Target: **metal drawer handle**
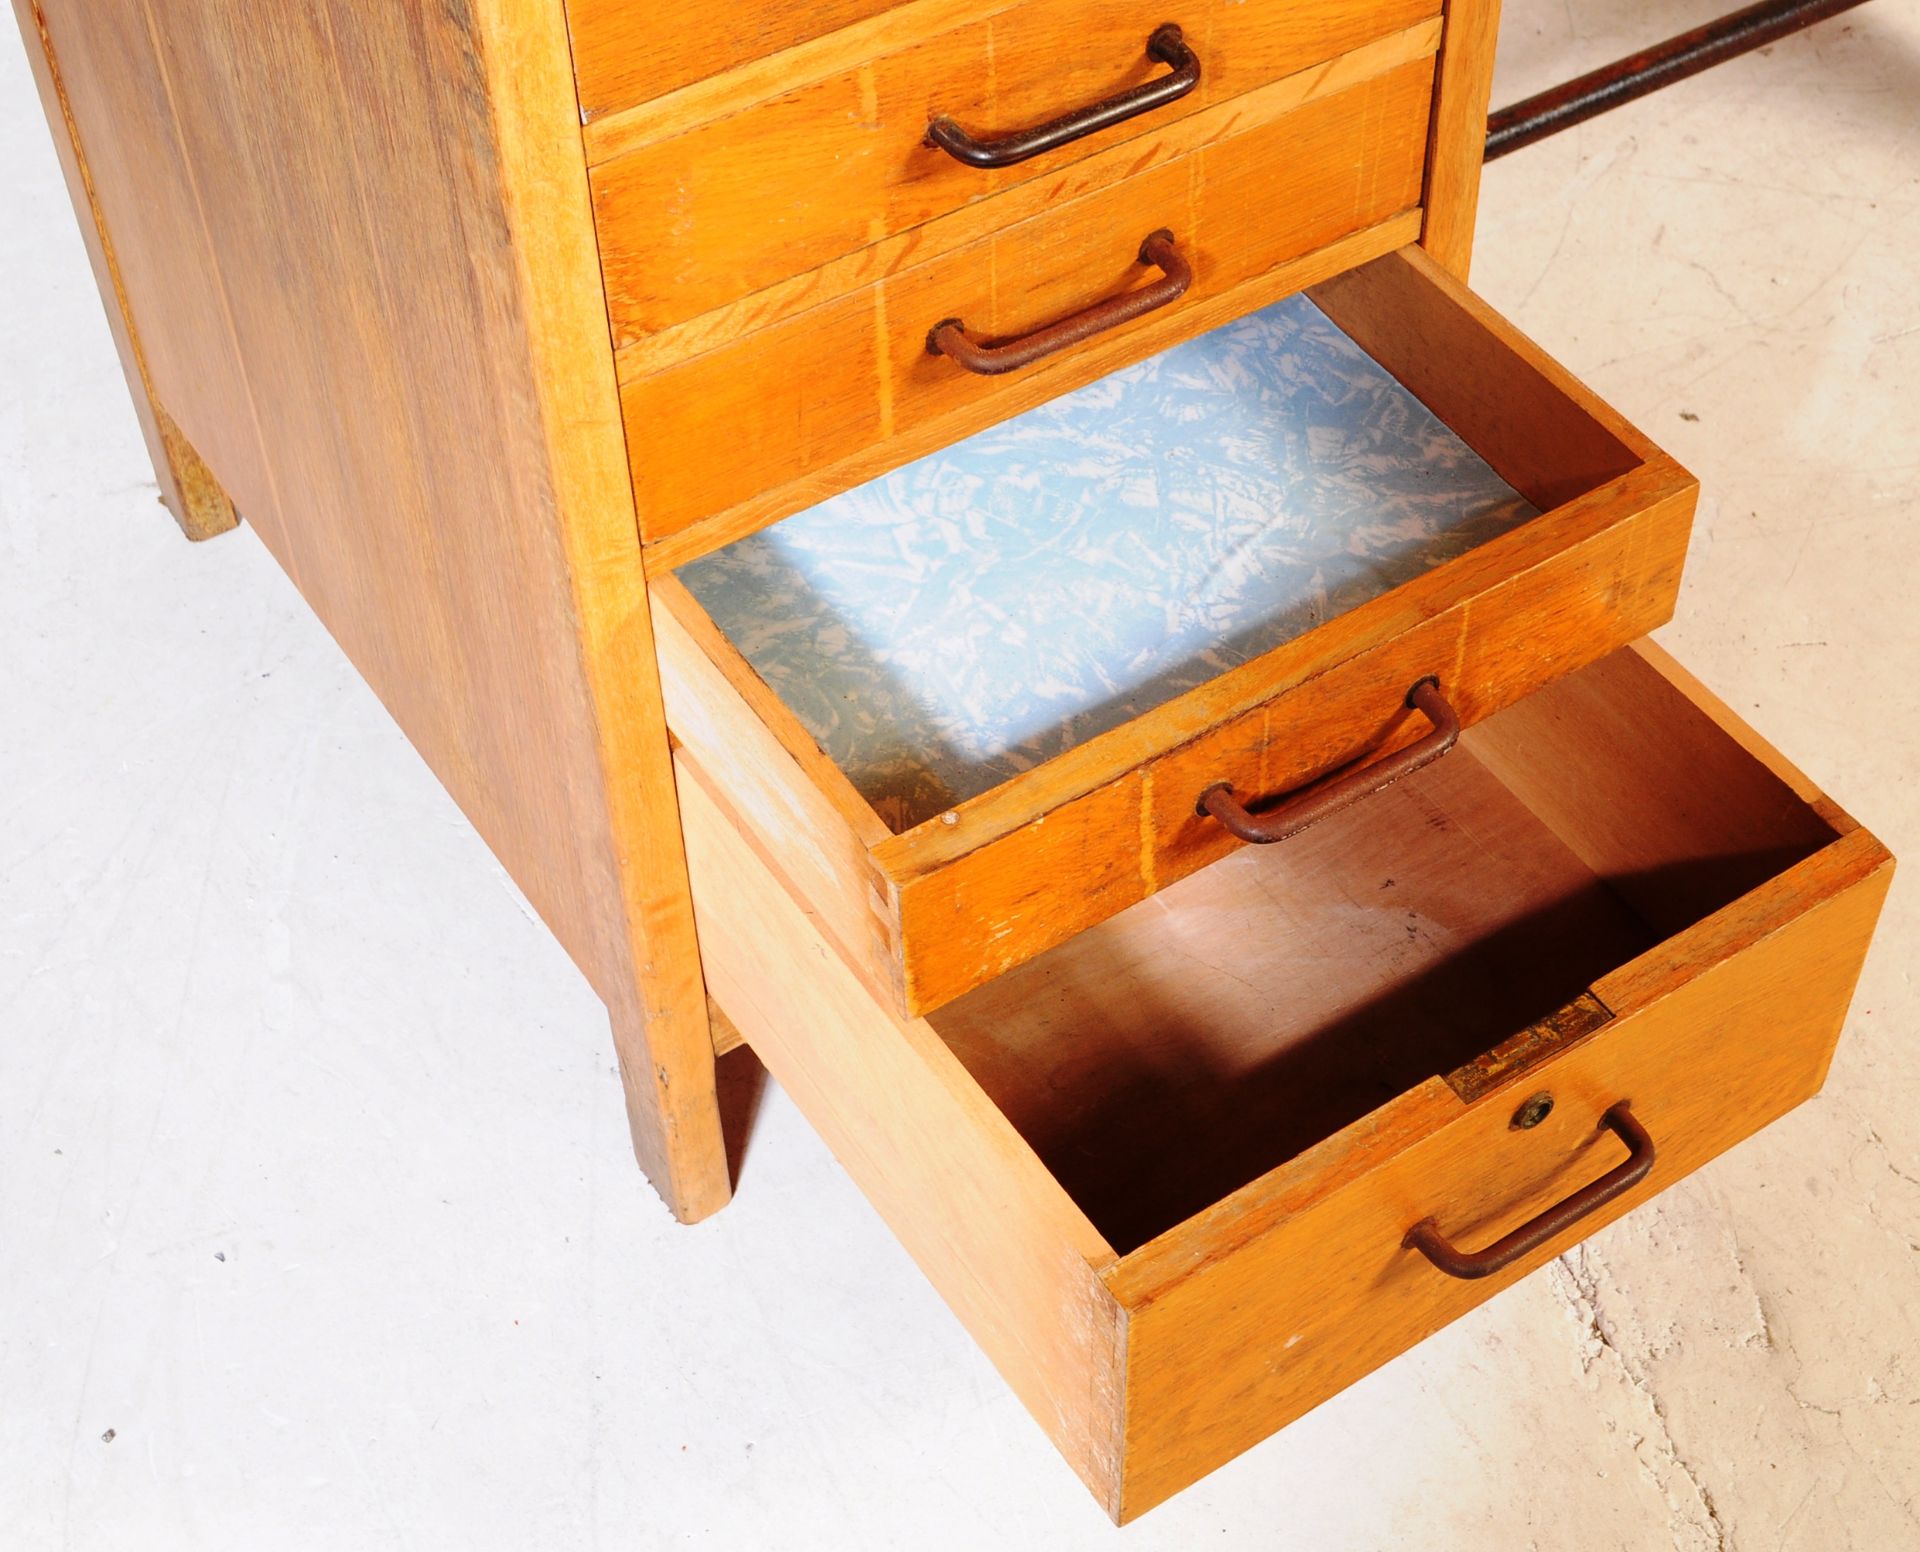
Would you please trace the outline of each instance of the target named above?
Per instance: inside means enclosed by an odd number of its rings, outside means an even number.
[[[1649,1133],[1632,1114],[1629,1104],[1623,1101],[1612,1106],[1602,1118],[1601,1126],[1611,1131],[1631,1150],[1626,1161],[1480,1252],[1463,1252],[1445,1238],[1432,1217],[1422,1221],[1407,1232],[1402,1246],[1419,1250],[1442,1272],[1464,1280],[1490,1276],[1537,1249],[1586,1216],[1632,1189],[1648,1176],[1656,1161],[1656,1147]]]
[[[987,345],[968,336],[963,321],[955,317],[938,323],[928,332],[927,352],[947,356],[972,373],[991,376],[1018,370],[1103,332],[1162,308],[1185,294],[1193,281],[1193,269],[1177,250],[1172,232],[1162,228],[1146,237],[1139,252],[1139,263],[1161,269],[1163,277],[1148,285],[1105,300],[1026,335]]]
[[[1373,764],[1358,767],[1257,815],[1234,797],[1231,783],[1218,783],[1206,789],[1198,799],[1198,812],[1214,817],[1236,837],[1250,843],[1273,843],[1287,838],[1428,765],[1453,748],[1461,732],[1458,716],[1441,692],[1438,679],[1428,675],[1412,685],[1404,704],[1421,712],[1432,724],[1432,731],[1404,749]]]
[[[950,117],[940,116],[931,122],[924,141],[967,165],[988,170],[1011,166],[1168,104],[1190,94],[1201,81],[1200,59],[1187,47],[1180,26],[1167,22],[1154,30],[1147,44],[1148,57],[1172,67],[1172,74],[1135,86],[1103,101],[1065,114],[1043,124],[990,140],[977,140]]]

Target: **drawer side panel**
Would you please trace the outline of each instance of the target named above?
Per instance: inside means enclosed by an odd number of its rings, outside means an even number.
[[[712,994],[1078,1473],[1110,1512],[1116,1512],[1122,1315],[1096,1274],[1113,1260],[1110,1249],[929,1027],[895,1018],[873,1000],[708,794],[699,773],[682,759],[677,770],[704,966]]]

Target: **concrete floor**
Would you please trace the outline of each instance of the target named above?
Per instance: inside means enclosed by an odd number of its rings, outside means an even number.
[[[766,1095],[736,1205],[699,1229],[674,1227],[633,1169],[599,1005],[248,532],[189,548],[159,508],[17,42],[0,36],[0,677],[0,1544],[8,1548],[982,1548],[1632,1549],[1920,1548],[1920,1003],[1913,984],[1920,879],[1898,880],[1827,1090],[1820,1099],[1118,1536],[780,1093]],[[1913,601],[1920,460],[1920,14],[1887,0],[1497,165],[1489,175],[1477,286],[1692,467],[1707,486],[1678,617],[1661,638],[1892,845],[1920,859],[1920,630]],[[1710,14],[1715,5],[1513,0],[1497,97],[1503,100]]]

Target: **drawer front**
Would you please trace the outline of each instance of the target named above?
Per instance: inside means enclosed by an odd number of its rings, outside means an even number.
[[[1471,596],[1399,631],[1387,643],[1327,666],[1291,664],[1278,685],[1264,678],[1279,662],[1219,682],[1223,706],[1242,683],[1269,690],[1260,703],[1189,740],[1172,731],[1153,741],[1165,747],[1120,778],[1050,807],[1042,816],[976,847],[934,833],[922,845],[900,839],[881,851],[895,884],[906,1006],[933,1010],[1244,845],[1197,805],[1205,790],[1225,781],[1250,804],[1301,791],[1349,767],[1385,760],[1426,733],[1429,725],[1407,705],[1411,686],[1431,676],[1464,726],[1472,725],[1666,622],[1677,594],[1695,497],[1690,487],[1627,513],[1587,513],[1597,529],[1524,532],[1515,548],[1539,546],[1526,562],[1496,543],[1479,561],[1510,571]]]
[[[1114,180],[1396,64],[1434,53],[1440,36],[1436,0],[1313,0],[1286,7],[1205,2],[1175,16],[1156,0],[1038,0],[874,59],[864,59],[827,78],[635,147],[593,167],[591,178],[616,347],[622,347],[1066,167],[1126,142],[1141,142],[1103,169]],[[1170,96],[1110,126],[1075,133],[1062,145],[1000,168],[971,165],[927,140],[936,119],[964,131],[991,160],[996,139],[1155,85]],[[917,260],[963,242],[976,222],[946,222],[913,238]],[[1179,41],[1150,58],[1149,43],[1170,18],[1181,26]],[[801,294],[817,302],[831,293],[834,277],[820,277]],[[1391,34],[1401,35],[1356,59],[1336,58]],[[867,277],[848,265],[839,283],[852,290]],[[1179,134],[1165,132],[1198,114],[1206,120]],[[1298,75],[1284,90],[1254,92]]]
[[[1561,910],[1551,880],[1582,868],[1602,911],[1633,904],[1633,932],[1569,1006],[1402,1092],[1120,1255],[1093,1222],[1082,1161],[1105,1152],[1141,1181],[1187,1166],[1171,1135],[1130,1126],[1128,1102],[1177,1110],[1191,1100],[1187,1078],[1149,1077],[1170,1053],[1205,1048],[1190,1026],[1209,1017],[1283,1018],[1304,963],[1321,978],[1352,962],[1354,896],[1338,888],[1325,926],[1292,923],[1293,945],[1240,961],[1247,990],[1223,986],[1218,894],[1180,892],[1133,923],[1114,922],[999,988],[929,1019],[903,1020],[873,1001],[710,792],[705,774],[682,759],[688,851],[709,987],[1116,1520],[1138,1515],[1683,1176],[1819,1089],[1892,871],[1886,852],[1655,648],[1624,651],[1476,730],[1462,750],[1483,769],[1457,793],[1496,778],[1527,818],[1498,843],[1527,858],[1537,900],[1482,905],[1495,938],[1458,941],[1456,973],[1490,951],[1515,908],[1536,926]],[[1481,1277],[1452,1276],[1408,1242],[1422,1222],[1460,1251],[1479,1253],[1585,1191],[1585,1211],[1548,1223],[1505,1265]],[[1652,1168],[1595,1196],[1586,1190],[1630,1157],[1601,1119],[1622,1103],[1651,1139]],[[1433,788],[1380,830],[1418,845]],[[1402,885],[1453,877],[1446,860],[1470,837],[1409,872],[1380,856]],[[1369,850],[1368,823],[1356,814],[1321,850],[1345,856]],[[1284,1035],[1270,1050],[1241,1052],[1249,1074],[1298,1059]],[[1255,1077],[1242,1126],[1256,1139],[1270,1125]],[[1337,1003],[1324,1027],[1332,1045],[1351,1047]],[[1499,894],[1510,868],[1499,858],[1482,871]],[[1386,963],[1355,967],[1363,980],[1395,977]],[[1587,926],[1562,922],[1563,941],[1584,945]],[[1105,1119],[1087,1101],[1103,1092],[1119,1104]],[[1193,911],[1196,926],[1173,931],[1166,914]]]
[[[650,544],[686,535],[652,561],[672,565],[999,419],[1368,256],[1337,246],[1352,234],[1367,233],[1374,253],[1409,240],[1416,225],[1433,63],[1423,58],[1109,187],[1073,199],[1070,168],[1041,213],[769,327],[624,382],[623,395],[643,535]],[[981,376],[927,349],[930,329],[956,317],[979,339],[1026,334],[1147,281],[1142,241],[1164,228],[1194,277],[1186,293],[1162,308],[1008,376]],[[1288,262],[1322,254],[1314,274],[1292,273]]]
[[[643,6],[632,0],[566,0],[582,119],[589,125],[739,66],[906,7],[893,0],[731,0],[718,5],[700,0],[656,0]]]
[[[1521,1071],[1465,1109],[1444,1083],[1384,1112],[1355,1145],[1338,1138],[1320,1155],[1216,1208],[1219,1221],[1129,1258],[1110,1285],[1128,1312],[1123,1519],[1151,1508],[1812,1096],[1820,1088],[1887,882],[1883,854],[1869,844],[1761,892],[1724,942],[1712,931],[1683,936],[1594,990],[1621,1013],[1567,1051]],[[1404,1243],[1410,1228],[1431,1218],[1447,1243],[1478,1253],[1571,1197],[1631,1157],[1625,1144],[1599,1124],[1622,1101],[1650,1136],[1656,1157],[1650,1173],[1498,1274],[1470,1280],[1447,1274]],[[1548,1119],[1528,1130],[1514,1123],[1534,1095],[1552,1097]],[[1291,1186],[1312,1179],[1304,1200],[1292,1200]],[[1325,1174],[1354,1178],[1327,1192]],[[1231,1219],[1235,1246],[1218,1231]]]

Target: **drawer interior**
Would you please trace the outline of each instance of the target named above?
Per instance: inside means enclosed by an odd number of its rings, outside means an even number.
[[[677,755],[694,901],[709,989],[1112,1516],[1124,1521],[1162,1500],[1812,1095],[1821,1084],[1892,868],[1884,849],[1649,643],[1610,654],[1483,720],[1438,764],[1288,842],[1238,853],[929,1015],[905,1017],[871,994],[775,870],[785,854],[753,839],[688,744]],[[1447,1276],[1406,1244],[1408,1228],[1429,1218],[1470,1251],[1494,1245],[1620,1164],[1620,1145],[1596,1120],[1623,1101],[1659,1147],[1653,1172],[1484,1279]],[[1538,1125],[1519,1126],[1520,1100],[1546,1092],[1557,1101]]]
[[[762,531],[680,570],[688,591],[891,828],[906,831],[1536,517],[1539,511],[1303,294],[1212,332]]]
[[[891,833],[907,832],[1165,706],[1638,470],[1654,453],[1629,427],[1461,310],[1408,257],[1396,255],[1112,375],[683,566],[674,576],[748,674],[767,685]]]
[[[1619,653],[1480,723],[1440,762],[1280,845],[1247,848],[927,1016],[929,1022],[1117,1251],[1124,1254],[1431,1078],[1462,1071],[1529,1025],[1581,1033],[1613,1012],[1590,991],[1610,973],[1836,839],[1833,825],[1634,653]]]

